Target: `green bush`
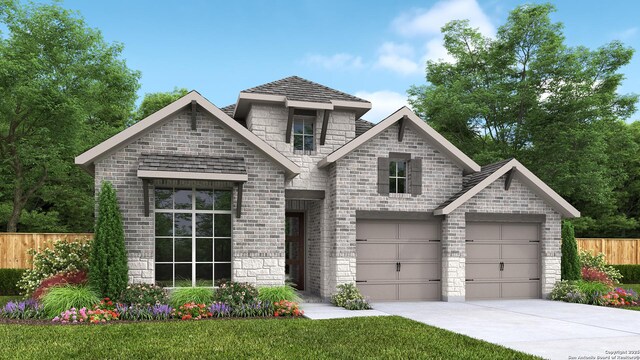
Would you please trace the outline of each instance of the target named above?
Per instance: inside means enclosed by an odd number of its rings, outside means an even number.
[[[24,269],[0,269],[0,296],[15,296],[20,294],[20,288],[18,287],[18,283],[24,274],[26,270]]]
[[[104,297],[117,298],[126,287],[128,280],[128,267],[121,213],[118,206],[115,190],[109,182],[102,182],[98,205],[98,213],[94,238],[89,264],[89,276],[90,282]]]
[[[42,298],[42,304],[47,315],[52,318],[59,315],[63,312],[72,308],[80,309],[84,307],[91,309],[94,305],[98,304],[100,300],[97,292],[89,287],[85,286],[64,286],[51,288]]]
[[[371,308],[367,301],[354,284],[342,284],[337,287],[338,292],[331,297],[331,302],[336,306],[343,307],[350,310],[362,310]]]
[[[618,270],[612,266],[607,264],[605,258],[605,254],[601,253],[594,255],[590,252],[582,250],[580,253],[580,263],[583,268],[593,268],[598,270],[604,273],[615,283],[621,282],[622,276]]]
[[[159,286],[150,284],[131,284],[126,287],[119,298],[120,302],[126,305],[149,306],[163,304],[167,304],[169,301],[169,297],[165,289]]]
[[[21,279],[18,283],[18,286],[26,296],[31,296],[35,290],[39,287],[42,281],[55,275],[61,273],[87,271],[87,265],[91,248],[91,241],[76,241],[54,240],[51,248],[41,248],[39,251],[35,249],[29,249],[28,252],[33,258],[33,268],[25,271]]]
[[[574,229],[572,223],[566,221],[562,223],[562,240],[561,249],[562,253],[561,262],[561,278],[564,280],[579,280],[581,277],[581,270],[580,259],[578,253],[577,243],[575,237]]]
[[[199,287],[186,287],[184,288],[178,288],[172,291],[170,296],[170,300],[169,302],[172,307],[177,308],[182,305],[193,302],[197,304],[209,304],[213,302],[214,298],[214,293],[211,288]]]
[[[636,265],[630,264],[632,265],[610,265],[614,268],[621,274],[622,278],[622,282],[626,284],[640,284],[640,265]]]
[[[575,303],[587,303],[587,299],[585,295],[576,284],[575,281],[569,281],[563,280],[556,283],[554,287],[549,296],[550,300],[562,301],[566,302]]]
[[[229,304],[232,308],[247,304],[251,304],[259,301],[258,295],[258,290],[252,285],[247,283],[229,282],[221,282],[215,291],[214,296],[214,301]]]
[[[268,301],[272,303],[277,302],[284,300],[299,303],[301,299],[300,298],[295,288],[290,285],[285,285],[283,286],[278,286],[262,287],[258,289],[259,297],[260,301]]]
[[[607,294],[608,292],[613,290],[613,287],[608,285],[601,282],[587,281],[580,280],[575,282],[578,289],[584,294],[586,299],[586,303],[591,304],[598,305],[602,305],[602,300],[601,296]]]

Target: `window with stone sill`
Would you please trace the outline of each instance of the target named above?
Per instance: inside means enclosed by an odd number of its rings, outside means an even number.
[[[183,188],[156,188],[154,192],[155,198],[155,279],[158,284],[167,287],[181,287],[200,286],[213,287],[219,280],[229,280],[231,276],[231,201],[232,195],[230,190]]]

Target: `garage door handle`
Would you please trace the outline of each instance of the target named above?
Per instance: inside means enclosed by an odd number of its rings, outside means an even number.
[[[504,262],[500,262],[500,271],[503,271],[504,269]]]
[[[357,242],[366,241],[368,240],[366,239],[356,239]]]
[[[396,264],[396,270],[397,272],[401,271],[401,264],[402,263],[398,262]]]
[[[365,283],[368,281],[364,280],[357,280],[354,282],[359,283]]]

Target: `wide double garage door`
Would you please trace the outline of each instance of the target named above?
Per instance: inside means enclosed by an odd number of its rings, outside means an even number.
[[[402,301],[441,300],[441,267],[440,226],[439,222],[424,221],[357,220],[356,230],[357,271],[356,284],[362,293],[374,301]]]
[[[467,222],[466,227],[466,300],[483,299],[511,299],[540,298],[540,226],[536,223],[517,223]]]

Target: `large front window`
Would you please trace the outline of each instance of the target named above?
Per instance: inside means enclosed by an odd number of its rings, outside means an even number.
[[[220,280],[231,279],[231,190],[168,188],[156,188],[155,193],[155,277],[158,284],[166,287],[213,286]]]

